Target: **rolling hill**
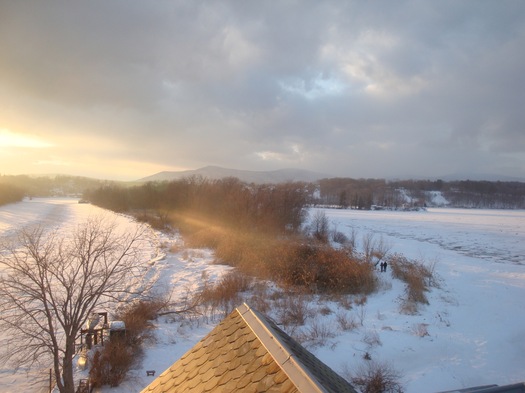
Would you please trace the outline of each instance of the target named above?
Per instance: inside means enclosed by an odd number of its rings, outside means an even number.
[[[199,176],[210,179],[220,179],[228,177],[234,177],[244,182],[260,184],[267,183],[281,183],[291,181],[296,181],[313,182],[323,178],[329,177],[329,175],[301,169],[284,169],[272,171],[255,171],[231,169],[215,166],[208,166],[195,170],[177,171],[165,171],[137,180],[138,182],[161,181],[166,181],[175,180],[187,177],[195,176]]]

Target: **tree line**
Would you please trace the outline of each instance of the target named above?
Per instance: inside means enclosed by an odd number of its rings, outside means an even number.
[[[62,175],[46,176],[10,175],[0,175],[0,197],[3,195],[6,189],[15,189],[21,191],[22,195],[42,197],[57,196],[80,195],[87,189],[91,188],[95,188],[105,184],[110,184],[114,182],[77,176]]]
[[[23,189],[19,187],[10,184],[6,184],[0,183],[0,206],[3,205],[20,201],[23,199],[25,193]]]
[[[525,208],[525,182],[480,181],[464,180],[460,181],[426,180],[409,180],[389,181],[382,179],[329,178],[318,181],[318,191],[313,203],[327,205],[335,205],[343,208],[370,209],[373,205],[394,208],[398,208],[408,205],[414,205],[422,207],[432,205],[432,192],[438,191],[447,200],[450,207],[521,209]]]
[[[432,206],[431,192],[439,191],[452,207],[525,209],[525,182],[519,182],[462,180],[458,181],[430,180],[398,180],[338,178],[326,178],[314,183],[302,183],[303,190],[308,190],[307,200],[311,204],[330,205],[344,208],[369,209],[374,205],[392,208],[400,208],[408,205],[425,206]],[[64,175],[33,177],[25,175],[9,176],[4,174],[0,179],[0,204],[11,203],[21,200],[25,196],[57,196],[80,195],[87,190],[103,189],[107,195],[102,197],[106,206],[114,210],[124,210],[147,206],[154,208],[165,206],[171,208],[178,205],[181,209],[191,207],[190,199],[196,198],[190,192],[213,191],[216,195],[221,183],[224,188],[233,187],[230,191],[240,193],[240,196],[230,195],[229,200],[248,199],[246,194],[251,193],[265,200],[272,192],[277,194],[282,191],[281,185],[248,185],[235,178],[227,178],[216,181],[196,176],[178,181],[139,184],[131,182],[119,182]],[[210,203],[197,198],[199,203],[209,207]],[[133,189],[127,195],[122,189]]]
[[[119,212],[141,212],[155,211],[160,214],[181,215],[191,215],[238,230],[247,229],[258,232],[276,232],[297,231],[302,225],[312,186],[301,182],[292,182],[277,184],[247,184],[235,178],[212,180],[198,176],[194,176],[168,182],[150,182],[139,186],[123,187],[116,185],[109,185],[86,191],[83,196],[93,204]]]

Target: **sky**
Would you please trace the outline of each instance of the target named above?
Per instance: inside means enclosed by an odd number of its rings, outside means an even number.
[[[525,179],[525,2],[520,0],[408,1],[298,1],[100,0],[80,1],[0,0],[0,174],[41,174],[58,173],[118,180],[135,180],[158,172],[194,169],[209,165],[257,171],[298,168],[344,177],[401,178],[437,178],[455,174],[485,174]]]

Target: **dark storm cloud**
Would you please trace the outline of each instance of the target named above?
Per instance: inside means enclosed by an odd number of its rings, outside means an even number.
[[[0,104],[11,103],[11,116],[39,117],[48,130],[58,134],[76,133],[115,140],[118,156],[170,167],[196,167],[210,164],[261,170],[288,167],[302,167],[336,175],[381,177],[386,176],[437,176],[455,172],[497,173],[525,177],[525,116],[521,107],[525,99],[525,6],[521,1],[359,2],[322,1],[244,2],[165,1],[147,2],[140,1],[28,2],[4,1],[0,6]],[[15,128],[13,124],[0,124],[0,128]]]

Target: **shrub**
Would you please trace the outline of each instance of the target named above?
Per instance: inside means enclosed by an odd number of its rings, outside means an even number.
[[[428,304],[426,293],[429,289],[429,283],[433,282],[433,272],[421,263],[416,261],[411,261],[399,254],[395,254],[389,258],[391,268],[393,277],[401,280],[407,284],[407,296],[406,301],[409,303],[415,303]]]
[[[221,309],[226,314],[233,310],[242,300],[239,294],[246,291],[251,287],[252,279],[236,270],[233,270],[222,277],[217,283],[213,284],[207,283],[201,291],[197,294],[198,302],[212,307],[212,309]]]
[[[323,243],[328,243],[329,227],[329,221],[326,214],[323,210],[318,210],[314,213],[311,224],[312,228],[312,234],[314,238]]]
[[[311,347],[325,346],[328,340],[335,337],[333,330],[330,326],[324,323],[320,322],[316,319],[314,319],[308,328],[303,331],[297,338],[299,342],[306,344]]]
[[[112,387],[118,386],[124,379],[127,373],[141,353],[143,344],[145,340],[152,339],[152,331],[153,325],[149,322],[155,318],[160,309],[164,307],[164,302],[160,300],[140,300],[125,305],[119,309],[115,316],[117,320],[123,320],[126,326],[126,334],[121,337],[113,337],[100,349],[94,355],[92,361],[92,365],[89,373],[91,382],[94,387],[99,387],[103,385],[108,385]]]
[[[367,314],[367,310],[364,303],[362,304],[360,304],[358,309],[356,310],[357,316],[359,320],[361,326],[364,326],[364,322],[366,319]]]
[[[367,330],[364,335],[363,340],[369,347],[373,347],[382,345],[379,335],[375,330]]]
[[[349,240],[347,236],[343,233],[336,230],[335,229],[332,233],[332,241],[343,245],[349,242]]]
[[[252,295],[249,302],[254,308],[261,312],[265,314],[269,312],[271,307],[270,302],[270,295],[267,283],[262,281],[256,281],[251,291]]]
[[[89,374],[91,383],[93,387],[99,387],[104,385],[108,385],[112,387],[118,386],[124,379],[127,373],[135,361],[134,351],[127,344],[124,339],[113,339],[107,342],[103,348],[95,353]]]
[[[341,295],[337,300],[340,306],[347,310],[351,310],[352,309],[353,301],[351,297],[347,295]]]
[[[329,306],[325,305],[318,310],[318,312],[319,314],[325,316],[332,314],[332,311]]]
[[[280,323],[286,326],[296,327],[304,325],[304,324],[309,313],[308,303],[305,298],[305,296],[301,294],[287,293],[287,294],[275,302],[277,316]]]
[[[415,302],[404,299],[401,304],[400,308],[400,312],[403,314],[410,315],[416,315],[418,312],[418,304]]]
[[[167,217],[160,212],[156,210],[140,210],[132,213],[138,222],[143,222],[149,224],[152,228],[160,230],[169,230],[169,224],[167,220]]]
[[[353,316],[350,315],[346,312],[342,310],[336,313],[336,320],[341,330],[346,331],[350,331],[356,329],[358,326],[358,324]]]
[[[125,305],[118,310],[115,316],[115,320],[120,320],[125,323],[126,329],[125,343],[134,349],[139,349],[143,342],[152,339],[152,331],[154,326],[150,321],[155,320],[159,311],[165,306],[165,302],[160,299],[155,299],[151,300],[139,300]]]
[[[0,205],[21,201],[23,199],[25,191],[23,189],[11,184],[4,184],[0,183]]]
[[[373,267],[363,261],[348,256],[344,251],[321,245],[293,243],[289,242],[281,245],[279,257],[274,265],[273,277],[284,285],[302,287],[312,291],[339,293],[369,293],[376,289],[376,279],[373,271]]]
[[[351,376],[351,382],[360,389],[361,393],[403,393],[404,389],[399,381],[401,377],[400,373],[387,363],[383,363],[370,360],[365,362],[365,364],[359,367]]]

